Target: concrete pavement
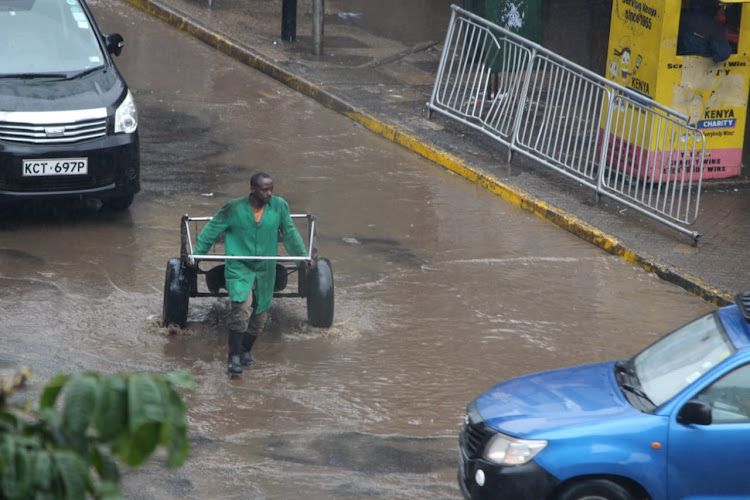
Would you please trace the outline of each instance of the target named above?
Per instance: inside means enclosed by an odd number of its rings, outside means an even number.
[[[146,0],[144,0],[124,0],[129,3],[270,76],[464,178],[618,256],[721,306],[729,302],[734,294],[750,290],[750,227],[745,218],[750,216],[750,167],[745,167],[741,178],[704,182],[699,219],[692,228],[702,236],[695,248],[689,238],[607,199],[596,205],[592,192],[518,154],[508,164],[506,148],[495,141],[435,113],[429,121],[426,112],[450,14],[449,1],[437,0],[419,2],[423,12],[404,16],[378,2],[354,0],[328,0],[325,4],[323,54],[313,56],[312,33],[312,0],[298,0],[296,41],[281,41],[281,0]],[[575,7],[566,9],[566,15],[577,16]]]

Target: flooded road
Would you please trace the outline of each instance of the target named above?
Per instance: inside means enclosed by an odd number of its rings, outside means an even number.
[[[35,372],[35,390],[57,372],[191,370],[197,387],[187,394],[192,452],[183,468],[167,471],[160,456],[124,477],[126,497],[136,499],[270,498],[423,499],[460,498],[456,480],[456,441],[466,403],[499,380],[531,371],[629,356],[662,334],[714,307],[598,249],[369,132],[307,98],[118,2],[92,3],[104,31],[123,33],[127,45],[117,63],[134,91],[140,118],[143,189],[127,214],[112,214],[85,208],[4,214],[0,227],[0,324],[3,365],[26,365]],[[273,322],[253,352],[259,364],[233,380],[226,376],[225,301],[211,298],[191,300],[188,326],[174,333],[161,326],[162,290],[167,259],[178,256],[180,215],[212,215],[227,199],[248,193],[250,174],[261,169],[273,175],[276,194],[285,198],[295,212],[316,214],[320,255],[331,260],[335,277],[336,309],[332,329],[309,328],[303,299],[276,299],[271,311]]]

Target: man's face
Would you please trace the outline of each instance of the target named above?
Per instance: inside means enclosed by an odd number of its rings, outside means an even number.
[[[251,186],[251,196],[260,202],[261,205],[264,205],[268,203],[272,196],[273,190],[273,182],[271,178],[263,177],[258,180],[258,186]]]

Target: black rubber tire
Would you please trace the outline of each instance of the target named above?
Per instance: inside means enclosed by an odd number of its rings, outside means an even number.
[[[210,292],[213,293],[218,294],[222,288],[226,289],[225,274],[225,265],[223,264],[214,267],[204,273],[206,285]]]
[[[307,297],[308,295],[309,282],[310,278],[310,273],[304,265],[298,269],[298,293],[303,297]],[[317,238],[314,235],[311,248],[311,255],[313,259],[318,259],[317,242]]]
[[[177,325],[181,328],[185,327],[187,321],[189,301],[189,283],[188,274],[185,263],[180,258],[171,258],[168,262],[166,270],[163,299],[163,320],[165,326],[173,325]]]
[[[306,286],[307,290],[307,313],[308,321],[312,326],[320,328],[328,328],[333,324],[334,308],[334,290],[333,275],[330,261],[325,258],[319,258],[315,268],[311,270],[307,270]]]
[[[278,292],[282,291],[287,287],[288,281],[288,274],[287,270],[285,266],[281,264],[276,264],[275,273],[275,277],[274,292]]]
[[[556,500],[636,500],[634,496],[625,488],[614,482],[604,479],[592,479],[573,484],[569,486],[559,495]]]
[[[127,210],[131,205],[134,199],[133,193],[128,195],[113,197],[109,198],[103,201],[103,204],[111,210],[117,212]]]
[[[307,297],[308,293],[308,289],[309,273],[304,264],[298,268],[298,292],[301,297]]]

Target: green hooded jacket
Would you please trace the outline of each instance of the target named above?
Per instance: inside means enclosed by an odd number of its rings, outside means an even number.
[[[288,203],[280,197],[273,196],[265,206],[260,222],[256,223],[249,196],[229,200],[202,230],[198,238],[194,251],[195,255],[206,255],[219,235],[225,232],[225,251],[227,256],[278,256],[279,232],[288,255],[306,257],[307,253],[304,243],[291,218]],[[230,259],[225,262],[225,279],[230,301],[243,302],[251,292],[254,283],[257,278],[256,293],[257,306],[255,313],[260,313],[270,308],[274,290],[276,260],[238,260]]]

